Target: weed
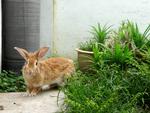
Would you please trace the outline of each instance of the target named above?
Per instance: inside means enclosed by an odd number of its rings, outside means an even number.
[[[12,92],[21,91],[25,91],[25,84],[22,76],[17,75],[14,73],[10,71],[9,72],[5,71],[3,71],[0,75],[0,92]]]

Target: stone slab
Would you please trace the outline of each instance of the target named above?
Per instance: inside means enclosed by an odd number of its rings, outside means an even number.
[[[59,111],[59,107],[63,102],[63,97],[64,97],[63,93],[60,93],[58,98],[58,90],[50,90],[52,91],[47,91],[43,92],[40,94],[36,96],[30,97],[32,96],[24,96],[25,94],[24,92],[18,93],[0,93],[0,113],[54,113]]]

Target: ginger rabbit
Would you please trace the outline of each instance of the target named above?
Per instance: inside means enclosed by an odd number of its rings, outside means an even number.
[[[64,80],[64,78],[69,77],[75,70],[74,64],[72,60],[71,59],[58,57],[59,58],[49,58],[44,60],[40,59],[45,55],[49,48],[47,47],[40,48],[38,51],[33,52],[29,52],[24,49],[16,47],[14,47],[25,60],[25,63],[22,69],[23,76],[27,87],[27,93],[32,96],[36,95],[41,91],[43,86],[45,85],[49,85],[50,86],[54,84],[57,84],[58,86],[63,84]]]

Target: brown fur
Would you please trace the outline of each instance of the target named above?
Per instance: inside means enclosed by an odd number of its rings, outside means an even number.
[[[24,79],[26,83],[27,87],[27,92],[32,95],[36,95],[37,93],[41,91],[42,87],[42,86],[46,85],[50,85],[55,84],[55,82],[59,85],[61,85],[63,83],[64,79],[64,77],[69,77],[75,70],[73,62],[71,59],[63,58],[60,57],[56,58],[50,58],[45,60],[41,60],[42,57],[44,56],[48,49],[47,47],[44,47],[33,53],[29,53],[25,50],[21,48],[15,47],[15,48],[26,61],[26,64],[24,65],[22,70]]]

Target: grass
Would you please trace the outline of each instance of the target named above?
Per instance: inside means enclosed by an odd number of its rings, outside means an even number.
[[[0,75],[0,90],[1,94],[3,92],[20,92],[25,91],[25,84],[22,76],[17,75],[14,73],[10,71],[9,72],[5,71],[3,71]]]

